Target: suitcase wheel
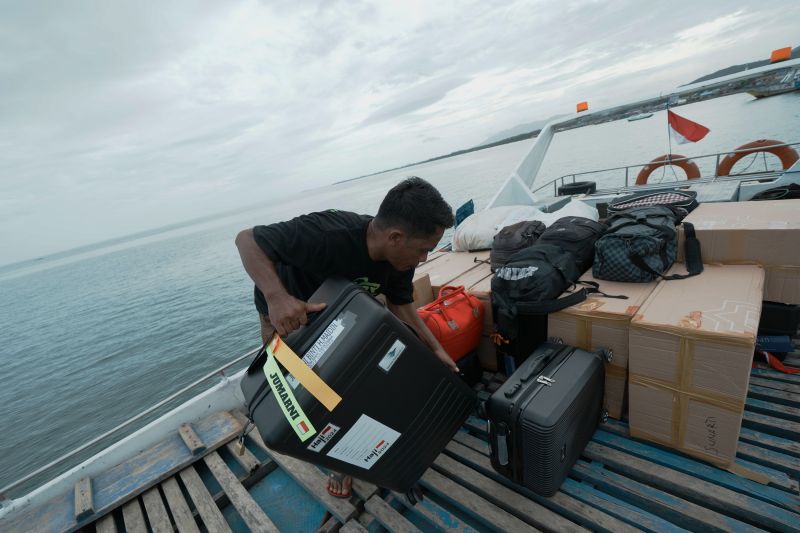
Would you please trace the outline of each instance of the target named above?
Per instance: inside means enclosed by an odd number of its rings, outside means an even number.
[[[555,344],[563,344],[563,340],[559,337],[552,336],[554,337],[549,337],[548,336],[547,341]]]
[[[601,421],[602,423],[606,423],[607,422],[609,417],[609,413],[607,409],[603,409],[601,412]]]
[[[412,506],[417,503],[422,502],[424,498],[422,490],[418,484],[416,484],[405,493],[406,497],[409,501]]]

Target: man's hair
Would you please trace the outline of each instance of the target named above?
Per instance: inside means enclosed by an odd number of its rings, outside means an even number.
[[[416,238],[427,237],[434,234],[438,228],[450,228],[454,223],[454,216],[451,208],[444,200],[438,190],[426,181],[418,177],[409,177],[398,184],[389,191],[380,206],[375,221],[379,228],[400,227],[409,237]]]

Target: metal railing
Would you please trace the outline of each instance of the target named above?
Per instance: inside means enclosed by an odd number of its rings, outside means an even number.
[[[82,452],[97,443],[117,433],[123,429],[138,421],[206,381],[218,375],[226,378],[225,371],[252,356],[261,348],[255,348],[249,352],[199,378],[142,412],[134,416],[86,443],[0,489],[0,502],[4,501],[11,490],[36,477]]]
[[[558,187],[565,185],[571,177],[571,183],[576,183],[576,177],[615,171],[620,171],[624,170],[625,188],[630,187],[630,169],[637,169],[648,165],[652,162],[646,162],[646,163],[596,170],[567,174],[547,182],[531,191],[534,194],[548,187],[553,187],[553,195],[558,196]],[[721,157],[731,154],[743,153],[757,155],[762,152],[750,149],[737,150],[689,157],[671,158],[670,162],[695,161],[712,158],[715,158],[714,171],[713,175],[706,178],[714,180],[721,177],[718,174]],[[800,146],[800,142],[793,143],[782,143],[758,148],[764,150],[774,148]],[[739,173],[723,177],[727,178],[741,179],[750,175],[751,173],[746,174]],[[765,168],[764,173],[775,172],[779,171],[770,171],[767,166],[765,157],[764,162]],[[763,175],[760,171],[758,174]]]

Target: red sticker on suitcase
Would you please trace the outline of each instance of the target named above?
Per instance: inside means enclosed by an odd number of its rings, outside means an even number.
[[[312,451],[317,452],[321,451],[333,438],[339,431],[340,427],[329,423],[329,424],[325,426],[307,448]]]

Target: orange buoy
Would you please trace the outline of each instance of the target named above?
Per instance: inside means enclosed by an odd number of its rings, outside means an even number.
[[[649,175],[656,169],[668,165],[673,165],[682,168],[686,174],[688,180],[698,179],[701,174],[698,166],[685,156],[677,154],[665,154],[654,159],[642,168],[636,179],[636,184],[639,185],[647,184]]]
[[[717,172],[717,176],[728,176],[736,162],[750,154],[760,152],[767,152],[776,155],[780,160],[784,170],[790,168],[800,157],[796,151],[781,141],[768,139],[761,139],[743,145],[737,148],[735,152],[727,155],[719,164]]]
[[[792,47],[784,47],[786,48],[777,49],[772,51],[770,59],[770,64],[787,60],[791,59],[792,51]]]

